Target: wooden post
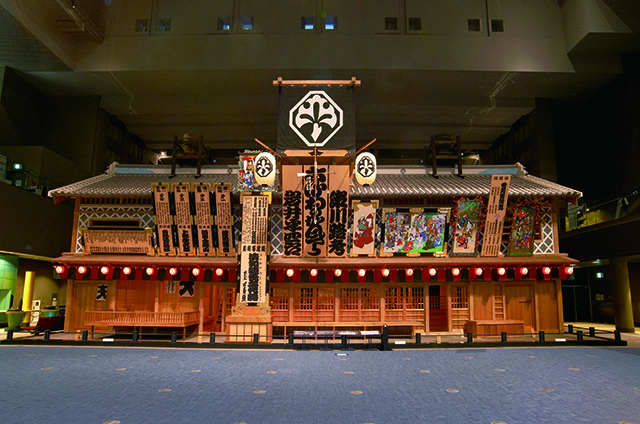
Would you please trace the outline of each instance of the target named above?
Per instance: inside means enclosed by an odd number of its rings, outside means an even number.
[[[447,313],[447,317],[448,325],[447,323],[448,332],[452,332],[452,312],[451,291],[451,285],[447,283],[446,288],[446,293]]]
[[[80,209],[81,197],[76,197],[75,200],[74,209],[73,228],[71,246],[70,252],[74,253],[76,252],[78,225]]]
[[[561,280],[556,280],[555,283],[556,283],[557,297],[556,301],[557,305],[558,321],[558,327],[557,331],[561,334],[564,330],[564,323],[563,310],[562,287]]]
[[[429,287],[428,283],[424,283],[424,328],[425,334],[428,334],[430,331],[429,308],[430,309],[429,291]]]
[[[66,301],[65,302],[65,314],[66,316],[64,324],[64,332],[70,332],[70,328],[72,321],[77,313],[75,305],[76,303],[75,298],[77,297],[76,290],[77,286],[74,279],[69,279],[68,281]]]
[[[200,322],[198,326],[198,343],[202,343],[203,324],[204,318],[204,284],[204,282],[196,283],[198,290],[197,290],[199,297]],[[186,336],[186,326],[185,328],[185,338]]]
[[[474,305],[474,292],[475,286],[473,283],[469,283],[468,288],[468,292],[469,312],[469,320],[474,320],[475,318]]]
[[[534,306],[533,311],[535,315],[535,320],[534,318],[535,324],[535,331],[539,331],[540,329],[540,316],[539,305],[538,286],[537,281],[535,281],[531,284],[533,285],[534,295]]]

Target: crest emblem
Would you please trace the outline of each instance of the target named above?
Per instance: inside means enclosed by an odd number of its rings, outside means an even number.
[[[289,125],[296,134],[310,147],[322,147],[343,127],[343,111],[331,98],[328,94],[320,90],[316,91],[310,91],[289,111]]]
[[[260,185],[264,186],[268,186],[272,184],[275,180],[276,160],[272,154],[268,152],[263,152],[258,155],[254,158],[255,168],[255,176],[256,180]]]
[[[375,156],[372,153],[364,152],[356,157],[355,164],[355,176],[358,183],[366,187],[374,182],[376,177],[377,165]]]

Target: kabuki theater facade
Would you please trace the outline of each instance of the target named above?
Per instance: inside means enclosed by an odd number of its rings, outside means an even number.
[[[354,93],[360,82],[353,79],[334,84],[325,81],[313,86],[278,80],[279,97],[278,147],[239,153],[239,166],[189,166],[174,152],[172,165],[133,166],[113,164],[106,173],[50,192],[57,201],[75,198],[75,221],[71,251],[54,260],[54,276],[68,280],[65,331],[91,330],[105,332],[138,329],[147,332],[176,329],[183,333],[226,333],[228,341],[251,341],[250,335],[259,333],[261,342],[299,330],[379,330],[384,325],[397,334],[432,333],[563,332],[561,281],[571,275],[575,261],[559,252],[557,214],[561,201],[574,203],[581,193],[528,174],[521,166],[437,168],[439,144],[453,144],[451,137],[432,137],[432,167],[377,167],[375,155],[355,148]]]

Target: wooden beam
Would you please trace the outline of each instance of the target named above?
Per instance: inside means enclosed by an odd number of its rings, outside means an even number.
[[[353,77],[349,80],[283,80],[282,77],[278,77],[277,80],[273,80],[273,86],[315,86],[319,85],[330,86],[356,86],[356,87],[361,85],[361,81]]]

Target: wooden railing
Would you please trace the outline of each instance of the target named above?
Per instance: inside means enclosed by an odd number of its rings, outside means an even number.
[[[184,327],[189,325],[198,324],[200,321],[200,311],[193,311],[176,313],[170,312],[129,311],[85,311],[85,325],[98,326],[130,326],[153,327]]]

